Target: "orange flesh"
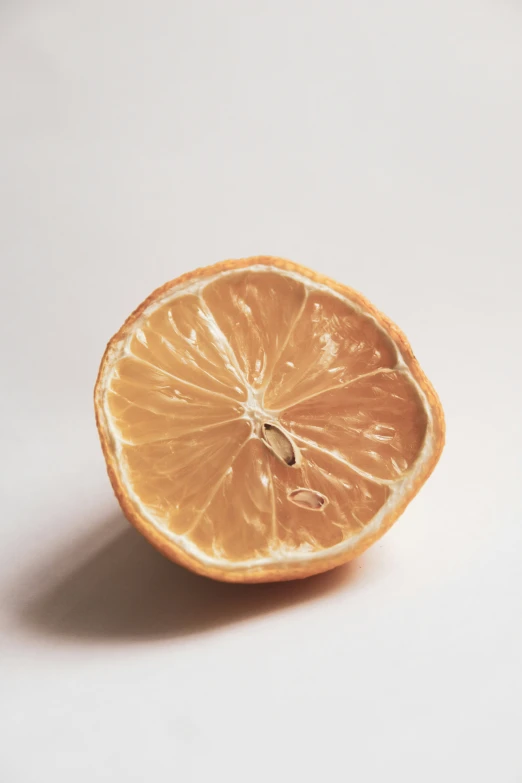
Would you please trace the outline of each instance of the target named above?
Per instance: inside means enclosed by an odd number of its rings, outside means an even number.
[[[423,446],[427,428],[425,404],[399,359],[396,345],[373,320],[333,294],[278,271],[247,269],[224,275],[208,283],[198,294],[183,294],[161,305],[141,322],[129,341],[127,353],[115,362],[106,393],[106,408],[121,446],[119,459],[135,496],[162,528],[181,536],[206,555],[231,562],[248,561],[291,552],[317,551],[339,544],[362,531],[389,498],[395,482],[403,478],[412,467]],[[275,455],[262,436],[265,422],[281,429],[296,449],[297,463],[290,467]]]

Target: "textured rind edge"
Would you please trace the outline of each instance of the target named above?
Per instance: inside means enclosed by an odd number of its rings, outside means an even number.
[[[394,323],[358,291],[291,261],[273,256],[257,256],[242,259],[228,260],[191,271],[159,287],[136,308],[109,342],[103,355],[94,390],[94,403],[97,427],[112,487],[126,518],[147,540],[167,558],[201,575],[221,581],[243,583],[256,583],[300,579],[330,570],[359,556],[389,530],[432,473],[441,455],[445,441],[445,420],[441,403],[433,387],[420,366],[405,335]],[[151,522],[139,514],[128,497],[118,475],[116,460],[111,447],[111,437],[104,422],[102,378],[116,348],[127,336],[134,323],[150,305],[173,289],[222,272],[244,269],[255,265],[265,265],[300,274],[318,284],[324,285],[353,302],[375,318],[396,343],[409,370],[427,398],[433,420],[433,447],[430,455],[407,493],[384,520],[378,530],[361,539],[354,548],[328,556],[328,549],[320,559],[284,562],[271,565],[240,567],[236,569],[225,569],[200,561],[161,533]]]

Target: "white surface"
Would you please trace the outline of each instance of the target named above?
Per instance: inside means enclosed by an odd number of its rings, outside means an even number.
[[[522,715],[521,425],[522,5],[515,0],[398,0],[387,2],[208,1],[28,0],[0,7],[0,255],[2,266],[2,510],[1,557],[2,651],[0,780],[4,783],[120,781],[307,781],[327,780],[515,783],[522,780],[519,740]],[[205,582],[167,563],[127,527],[111,494],[93,422],[91,391],[104,344],[128,314],[155,286],[197,265],[264,252],[286,256],[359,288],[403,328],[445,404],[449,441],[435,474],[392,531],[353,566],[301,584],[243,588]]]

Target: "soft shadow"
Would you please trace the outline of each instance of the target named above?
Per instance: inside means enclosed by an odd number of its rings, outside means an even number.
[[[257,585],[239,585],[216,582],[196,575],[168,561],[150,545],[118,515],[96,531],[91,532],[84,542],[69,543],[68,552],[56,552],[30,581],[35,586],[19,608],[19,618],[33,630],[50,637],[65,637],[72,641],[112,642],[116,640],[144,640],[161,637],[183,637],[323,597],[327,593],[352,581],[356,576],[360,566],[347,565],[325,574],[291,582]],[[108,525],[113,538],[100,546],[99,538],[107,535]]]

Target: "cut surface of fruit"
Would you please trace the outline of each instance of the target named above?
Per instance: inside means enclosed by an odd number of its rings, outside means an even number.
[[[297,578],[327,570],[361,553],[390,527],[434,468],[444,443],[444,421],[441,406],[402,333],[357,292],[293,263],[267,256],[219,264],[184,276],[158,289],[138,308],[109,343],[101,365],[95,391],[97,423],[112,485],[128,519],[168,557],[204,575],[230,581],[264,581]]]

